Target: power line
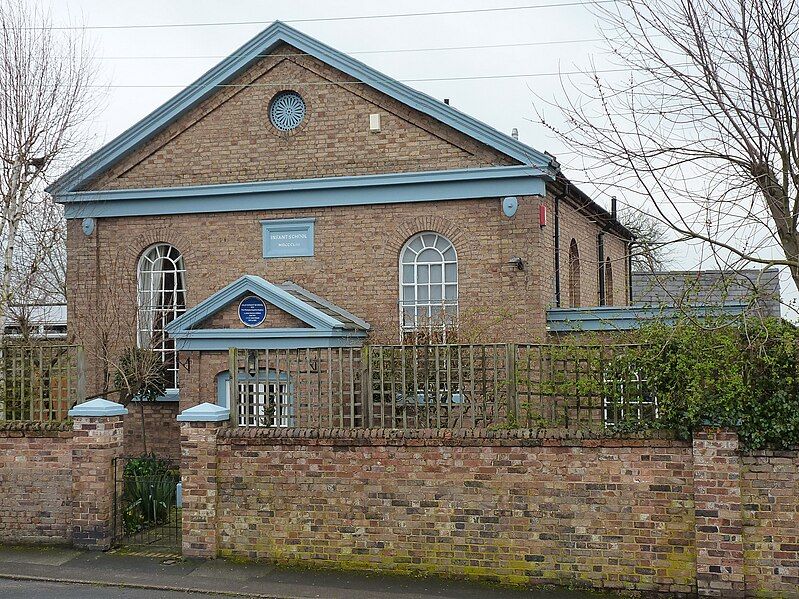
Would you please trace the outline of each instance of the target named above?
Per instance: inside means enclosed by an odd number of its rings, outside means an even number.
[[[469,14],[478,14],[496,12],[504,12],[580,6],[611,3],[617,2],[617,0],[593,0],[589,1],[581,0],[519,6],[425,12],[401,13],[395,13],[375,15],[355,15],[336,17],[325,17],[294,19],[286,19],[284,23],[303,23],[332,22],[377,19],[382,19]],[[160,23],[146,24],[103,25],[65,26],[39,27],[28,27],[24,29],[82,30],[152,29],[228,26],[261,25],[271,24],[273,21],[252,20],[245,21],[177,23],[167,24]]]
[[[579,39],[556,40],[499,44],[474,45],[439,47],[411,48],[376,50],[347,51],[343,53],[350,55],[409,53],[447,51],[495,49],[573,44],[602,42],[605,38],[577,38]],[[234,55],[183,55],[117,56],[107,56],[95,57],[100,60],[167,60],[200,59],[210,60],[215,59],[248,57],[251,55]],[[307,53],[288,53],[274,54],[270,53],[254,55],[253,58],[260,58],[278,56],[284,57],[288,56],[293,57],[314,56]]]
[[[657,69],[612,68],[587,71],[576,70],[498,75],[468,76],[398,79],[396,80],[405,83],[414,83],[460,81],[503,79],[512,79],[534,77],[563,76],[603,73],[612,73],[641,71],[646,72]],[[222,84],[214,85],[215,88],[228,88],[289,87],[299,85],[303,87],[310,86],[339,85],[370,85],[366,82],[355,80],[343,80],[339,81],[303,82],[280,82],[237,84]],[[103,89],[112,88],[183,88],[206,87],[205,85],[181,84],[110,84],[90,86]]]

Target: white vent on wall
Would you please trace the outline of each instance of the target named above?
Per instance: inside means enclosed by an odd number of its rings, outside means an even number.
[[[381,119],[379,113],[374,113],[369,115],[369,121],[370,131],[375,132],[379,132],[381,129]]]

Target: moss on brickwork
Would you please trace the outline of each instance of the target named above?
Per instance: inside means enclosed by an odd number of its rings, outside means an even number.
[[[435,438],[405,439],[406,444],[368,432],[350,440],[320,435],[273,438],[267,435],[243,436],[226,431],[219,443],[219,548],[222,556],[239,555],[288,563],[308,562],[344,570],[362,570],[456,577],[521,586],[551,584],[647,591],[654,589],[688,593],[695,583],[693,479],[691,446],[665,438],[621,439],[537,439],[510,431],[481,439]]]

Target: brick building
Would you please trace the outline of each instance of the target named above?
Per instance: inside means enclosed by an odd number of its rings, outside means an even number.
[[[64,206],[67,219],[69,335],[87,349],[89,393],[113,388],[114,365],[122,349],[136,345],[157,349],[171,370],[170,389],[163,401],[147,409],[163,421],[152,427],[159,447],[170,453],[177,447],[175,413],[202,401],[221,401],[228,348],[338,347],[373,342],[393,343],[423,333],[432,339],[541,342],[546,336],[546,308],[560,306],[627,305],[630,292],[627,252],[630,236],[614,217],[563,178],[556,160],[283,24],[276,22],[162,106],[64,175],[48,191]],[[134,451],[138,426],[126,427],[126,444]]]

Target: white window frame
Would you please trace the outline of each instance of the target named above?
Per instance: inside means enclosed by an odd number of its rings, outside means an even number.
[[[417,330],[423,326],[431,330],[444,330],[458,319],[459,289],[458,262],[457,251],[453,243],[445,236],[432,231],[425,231],[414,234],[406,242],[399,253],[399,319],[401,333]],[[433,250],[439,254],[440,259],[435,261],[418,261],[419,254],[427,250]],[[441,281],[435,283],[431,282],[432,266],[441,266]],[[437,324],[434,319],[434,308],[440,308],[444,318]],[[447,265],[454,266],[454,280],[448,277]],[[406,267],[412,269],[413,275],[411,280],[405,279]],[[426,313],[427,322],[420,322],[421,311]],[[418,251],[413,247],[419,239],[422,245]],[[449,260],[445,256],[451,248],[453,257]],[[448,287],[452,290],[453,297],[447,298]],[[408,308],[412,308],[412,318],[408,319]],[[407,291],[412,291],[412,297],[407,297]],[[426,276],[420,276],[426,272]]]
[[[238,403],[238,409],[237,421],[239,427],[267,427],[288,428],[294,426],[294,412],[293,399],[287,382],[267,382],[254,380],[238,382],[239,392],[239,397],[247,397],[249,401]],[[270,415],[269,410],[275,411]]]
[[[142,253],[137,266],[137,297],[138,303],[137,326],[137,343],[140,348],[148,348],[158,353],[166,364],[170,375],[167,386],[167,395],[175,395],[179,389],[179,363],[174,341],[163,332],[165,326],[186,311],[186,298],[185,269],[182,253],[169,243],[158,243],[149,247]],[[163,284],[168,274],[172,276],[172,286],[167,290]]]
[[[634,370],[625,378],[616,378],[603,374],[603,384],[618,389],[622,399],[611,398],[603,394],[603,420],[606,428],[613,428],[616,424],[629,420],[640,421],[644,419],[644,411],[652,411],[654,419],[659,419],[659,408],[657,396],[647,392],[647,379],[641,377],[638,371]],[[633,387],[632,392],[625,388],[629,385]]]

